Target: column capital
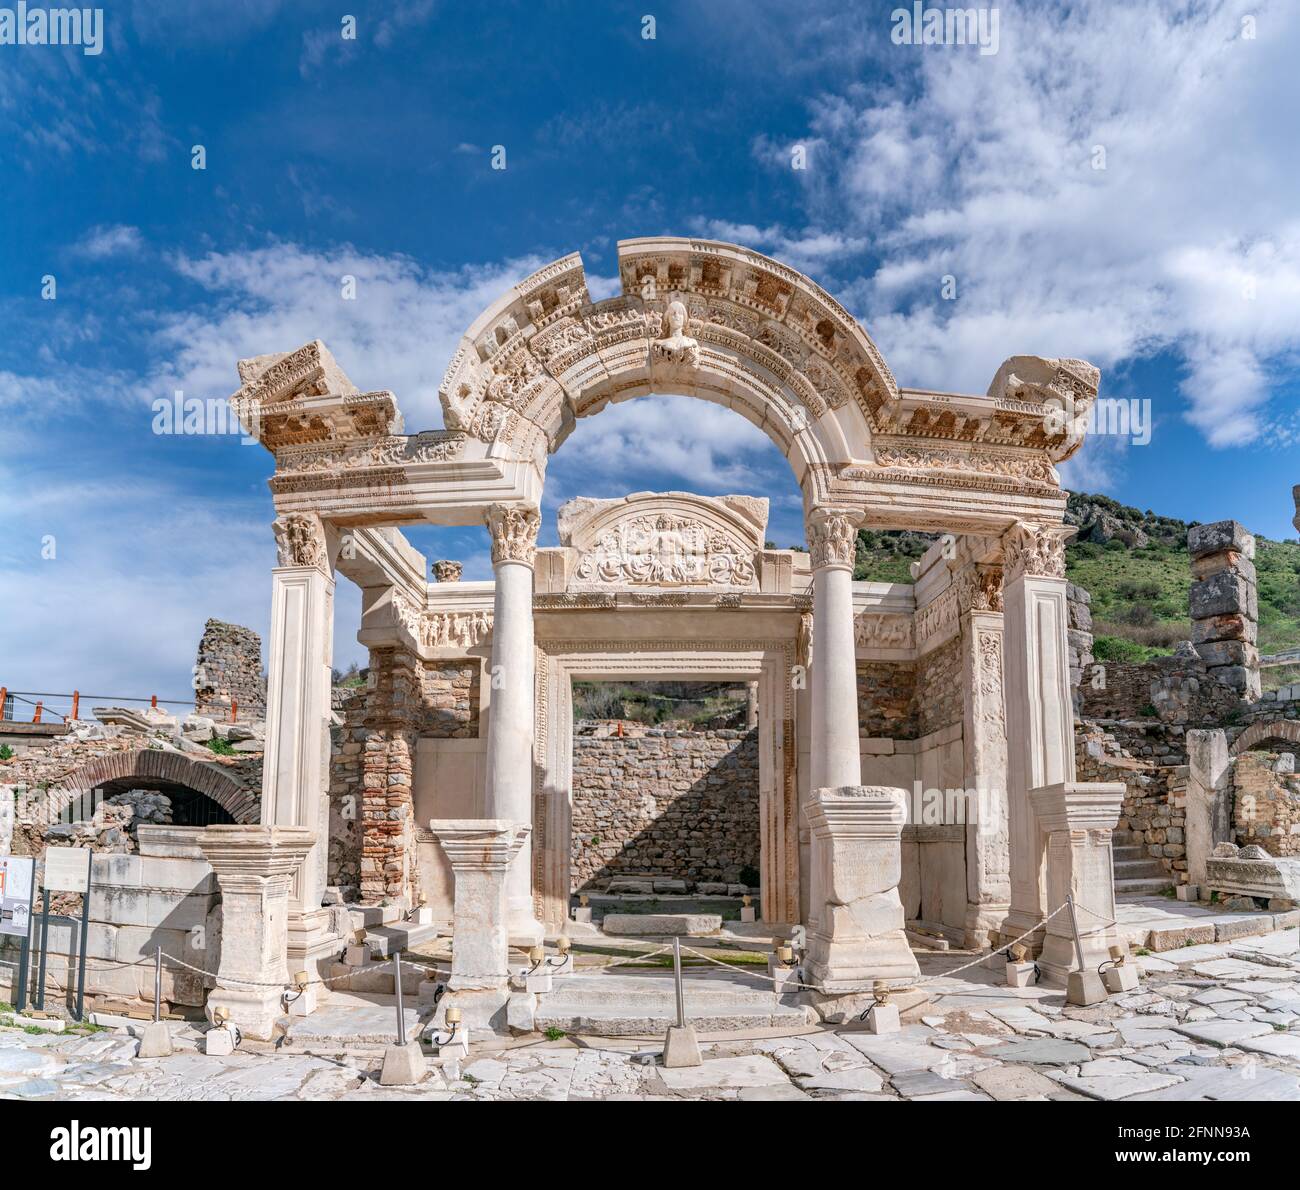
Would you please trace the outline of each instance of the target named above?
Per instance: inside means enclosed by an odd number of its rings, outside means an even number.
[[[531,826],[513,822],[507,819],[489,819],[430,820],[429,828],[441,846],[454,870],[474,870],[506,872],[531,832]]]
[[[250,877],[263,878],[291,877],[315,842],[315,832],[305,827],[246,824],[220,824],[207,826],[198,838],[199,845],[218,879]]]
[[[1027,577],[1061,579],[1065,578],[1065,543],[1074,533],[1073,527],[1060,524],[1037,524],[1029,522],[1016,522],[1002,537],[1004,556],[1004,580],[1008,583]]]
[[[517,562],[532,567],[535,560],[537,538],[540,527],[540,512],[535,506],[524,504],[493,504],[486,510],[485,521],[492,539],[492,561],[495,565],[505,562]]]
[[[959,614],[965,615],[971,612],[1003,612],[1003,567],[995,564],[972,564],[957,571],[953,577],[957,590]]]
[[[292,513],[278,517],[273,525],[278,557],[278,566],[286,568],[316,568],[328,573],[330,569],[324,526],[320,517],[313,514]]]
[[[831,507],[815,507],[806,515],[806,528],[813,569],[853,569],[856,533],[862,515],[856,510]]]

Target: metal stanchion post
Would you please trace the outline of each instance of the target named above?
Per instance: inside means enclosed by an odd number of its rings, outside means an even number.
[[[677,935],[673,937],[673,945],[674,976],[677,1016],[677,1027],[684,1028],[686,1024],[681,962],[680,939]]]
[[[140,1047],[137,1056],[143,1058],[153,1058],[169,1056],[173,1052],[168,1027],[161,1019],[162,957],[161,945],[157,945],[155,956],[154,1020],[143,1030]]]
[[[426,1061],[418,1040],[408,1043],[404,1015],[404,1007],[401,977],[400,952],[395,952],[393,956],[393,971],[395,998],[397,1014],[397,1044],[386,1047],[379,1079],[380,1084],[385,1086],[417,1084],[425,1078],[427,1072]]]
[[[1084,952],[1072,893],[1067,893],[1065,903],[1069,913],[1078,969],[1070,972],[1067,977],[1067,1003],[1078,1006],[1086,1006],[1103,1002],[1109,997],[1099,972],[1088,968],[1085,964]]]
[[[402,983],[400,960],[400,952],[395,952],[393,956],[394,983],[397,1014],[397,1029],[398,1045],[404,1047],[407,1043],[405,1026]]]
[[[686,1024],[683,981],[681,963],[680,938],[674,935],[673,944],[674,975],[677,1015],[677,1024],[668,1028],[662,1056],[663,1065],[667,1068],[702,1066],[702,1058],[693,1027]]]
[[[161,1021],[161,997],[162,975],[162,959],[161,948],[159,944],[156,948],[154,1003],[154,1022]]]

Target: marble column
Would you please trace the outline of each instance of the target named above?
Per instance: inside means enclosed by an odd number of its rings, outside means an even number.
[[[211,1021],[218,1006],[229,1010],[231,1020],[248,1038],[272,1040],[277,1021],[288,1014],[281,1001],[297,968],[292,968],[286,959],[292,885],[316,843],[315,833],[306,827],[262,825],[217,825],[206,827],[199,836],[199,846],[215,874],[221,894],[221,947],[215,987],[207,999],[206,1012]]]
[[[313,840],[305,859],[295,873],[290,894],[289,956],[296,969],[308,969],[314,975],[338,951],[340,941],[328,931],[329,914],[321,905],[326,880],[328,839],[328,774],[334,583],[323,524],[317,516],[290,513],[274,523],[280,565],[273,572],[261,820],[264,825],[310,830]],[[314,989],[299,1006],[309,1011],[318,993]]]
[[[452,999],[462,1010],[468,1025],[504,1031],[505,1006],[509,998],[508,975],[510,933],[507,887],[509,872],[515,869],[530,832],[529,826],[505,819],[478,820],[432,820],[429,826],[451,864],[455,880],[452,963],[448,987]]]
[[[811,690],[811,789],[855,786],[861,784],[857,681],[853,616],[852,581],[857,519],[850,511],[841,509],[813,509],[806,526],[813,572],[814,596]]]
[[[1007,746],[1003,684],[1003,630],[1002,569],[995,565],[969,564],[953,575],[958,591],[964,703],[963,710],[964,787],[967,791],[966,850],[967,907],[964,942],[968,947],[986,946],[1007,917],[1010,899],[1010,868],[1007,797]]]
[[[849,787],[815,789],[805,812],[812,832],[812,896],[818,911],[816,921],[808,930],[807,968],[810,979],[826,997],[865,995],[875,980],[911,981],[919,972],[904,933],[904,912],[898,889],[901,872],[900,836],[906,812],[906,793],[903,789],[855,784]]]
[[[532,828],[533,814],[533,757],[535,674],[533,607],[534,564],[540,519],[537,508],[520,505],[492,505],[485,517],[491,536],[495,583],[491,667],[491,690],[486,761],[486,814],[492,818]],[[505,878],[510,938],[515,946],[532,946],[542,941],[543,929],[536,916],[533,893],[531,848],[526,834]]]

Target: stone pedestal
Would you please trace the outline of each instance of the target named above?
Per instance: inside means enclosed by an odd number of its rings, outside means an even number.
[[[465,1026],[506,1031],[505,1007],[509,998],[509,956],[510,926],[507,907],[507,873],[527,839],[531,827],[503,819],[431,821],[430,828],[453,867],[455,886],[451,974],[444,1004],[455,1003],[462,1011]]]
[[[486,812],[490,817],[532,828],[535,675],[533,603],[535,548],[540,519],[537,509],[524,506],[493,505],[487,514],[495,576],[490,698],[486,768]],[[535,914],[532,884],[531,853],[526,832],[506,880],[510,943],[523,948],[541,943],[544,931]]]
[[[1107,925],[1115,916],[1112,833],[1117,824],[1126,787],[1122,782],[1090,783],[1070,782],[1034,790],[1031,795],[1032,809],[1046,836],[1047,862],[1047,912],[1058,909],[1072,894],[1083,951],[1082,971],[1095,973],[1098,966],[1109,958],[1109,948],[1119,943],[1116,927]],[[1045,981],[1064,986],[1070,973],[1080,970],[1069,909],[1056,914],[1047,925],[1039,966]]]
[[[206,1011],[211,1021],[218,1006],[229,1010],[229,1020],[247,1037],[265,1041],[273,1038],[276,1021],[284,1015],[282,996],[291,983],[287,960],[290,897],[295,875],[315,844],[314,832],[302,827],[238,825],[207,826],[199,837],[199,844],[216,877],[222,895],[221,952],[215,988],[207,999]]]
[[[816,917],[808,932],[805,969],[811,981],[827,996],[867,992],[876,980],[904,984],[918,977],[918,967],[905,938],[903,909],[898,889],[901,872],[901,830],[905,815],[905,792],[899,788],[853,785],[813,790],[806,812],[812,835],[812,876],[811,899]]]

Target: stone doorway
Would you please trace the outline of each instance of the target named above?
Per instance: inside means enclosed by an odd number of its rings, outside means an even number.
[[[588,895],[597,919],[605,912],[708,912],[739,921],[743,895],[759,899],[761,851],[757,688],[755,683],[667,682],[597,683],[574,681],[571,893]]]
[[[756,788],[748,821],[756,823],[756,869],[757,901],[761,920],[787,924],[799,921],[799,858],[793,736],[794,701],[787,676],[794,659],[792,642],[727,642],[694,646],[684,642],[540,642],[538,653],[538,709],[536,762],[534,879],[540,919],[558,929],[568,920],[571,894],[604,862],[599,848],[589,857],[582,841],[587,808],[579,804],[582,778],[575,774],[575,756],[583,760],[583,743],[575,747],[575,685],[580,692],[597,682],[709,683],[713,688],[735,686],[744,689],[745,727],[707,739],[647,737],[653,750],[669,755],[675,743],[692,744],[746,769]],[[591,751],[643,751],[642,742],[624,735],[625,745],[594,744]],[[728,866],[751,866],[728,859]],[[739,885],[736,881],[704,881]]]

